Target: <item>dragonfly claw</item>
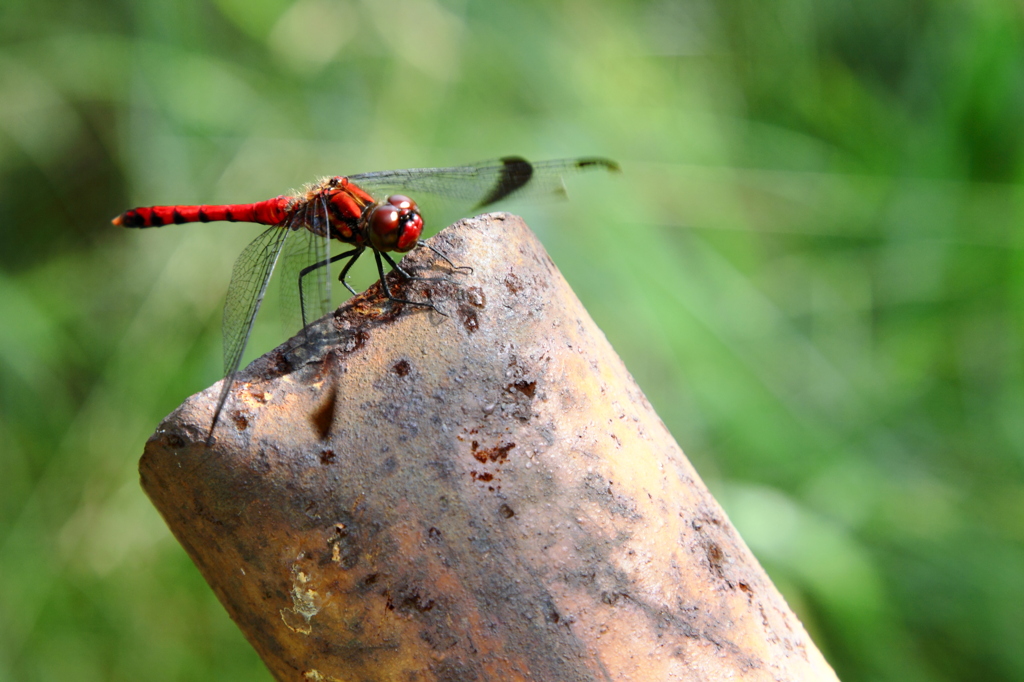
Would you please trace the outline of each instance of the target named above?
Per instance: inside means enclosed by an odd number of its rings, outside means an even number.
[[[441,258],[446,262],[456,271],[467,270],[468,274],[472,274],[473,268],[469,266],[457,266],[442,252],[424,240],[420,240],[417,244],[420,247],[424,247],[429,249],[436,255]]]

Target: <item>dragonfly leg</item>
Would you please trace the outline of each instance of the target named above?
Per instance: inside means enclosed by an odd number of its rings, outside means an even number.
[[[440,310],[432,303],[420,302],[397,298],[391,292],[386,279],[381,258],[382,253],[374,249],[374,254],[378,270],[383,291],[388,299],[400,303],[404,303],[429,308],[448,318],[448,316]],[[382,255],[393,265],[393,261],[385,254]]]
[[[398,272],[406,279],[411,280],[422,279],[424,278],[415,277],[411,275],[398,265],[390,256],[387,252],[376,252],[385,259],[392,268],[394,270]]]
[[[387,252],[380,252],[380,255],[388,262],[391,267],[402,275],[406,280],[421,281],[441,281],[450,283],[452,281],[444,277],[421,277],[411,275],[398,265],[390,256]]]
[[[305,276],[314,271],[325,266],[329,263],[333,263],[346,257],[356,255],[363,250],[357,248],[337,255],[332,257],[326,261],[320,261],[304,268],[299,272],[298,281],[300,296],[299,295],[303,325],[308,324],[305,306],[305,300],[303,286],[303,280]],[[342,279],[343,284],[354,294],[357,293]]]
[[[427,248],[433,252],[436,255],[446,261],[455,271],[466,270],[470,273],[473,273],[473,268],[468,266],[457,266],[442,252],[424,240],[418,240],[417,246]]]
[[[350,259],[343,268],[339,276],[339,279],[343,284],[353,295],[357,295],[357,293],[352,286],[348,283],[346,279],[348,272],[365,249],[365,247],[359,247],[345,253],[338,257],[351,255]]]

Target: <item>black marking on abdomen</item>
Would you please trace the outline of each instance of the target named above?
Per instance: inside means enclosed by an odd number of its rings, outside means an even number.
[[[121,226],[136,228],[146,226],[145,221],[138,211],[134,209],[127,211],[121,216]]]
[[[231,222],[235,222],[235,219],[232,211],[230,208],[226,208],[228,209],[225,209],[225,216],[224,220],[227,221]]]
[[[172,213],[172,217],[174,224],[182,224],[188,221],[183,216],[175,206]]]
[[[163,220],[156,211],[151,210],[150,213],[148,223],[149,221],[150,226],[162,226],[165,224]]]
[[[520,157],[507,157],[502,159],[503,167],[496,184],[480,203],[475,207],[478,209],[500,200],[510,195],[528,183],[533,176],[533,166],[527,161]]]
[[[210,219],[207,214],[204,206],[200,206],[198,210],[198,215],[199,221],[205,223],[210,222]]]

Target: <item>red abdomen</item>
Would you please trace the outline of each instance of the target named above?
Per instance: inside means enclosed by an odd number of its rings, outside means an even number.
[[[157,227],[169,224],[178,224],[194,222],[226,221],[233,222],[249,222],[268,225],[276,225],[282,223],[288,216],[287,207],[291,199],[285,195],[268,200],[250,204],[226,205],[168,206],[141,207],[126,211],[112,221],[116,225],[128,227]]]

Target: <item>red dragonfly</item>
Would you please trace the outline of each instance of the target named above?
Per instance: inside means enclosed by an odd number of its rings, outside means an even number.
[[[351,293],[356,294],[346,278],[352,266],[367,248],[373,252],[385,296],[393,301],[439,310],[431,303],[395,298],[386,281],[382,259],[407,279],[414,279],[391,258],[389,252],[405,253],[417,247],[428,247],[451,264],[445,256],[419,238],[425,225],[418,204],[405,193],[431,195],[473,212],[507,198],[564,193],[563,175],[589,169],[620,170],[615,162],[602,158],[579,158],[531,163],[519,157],[508,157],[464,166],[385,171],[327,178],[309,186],[304,191],[250,204],[142,207],[129,210],[112,220],[115,225],[138,228],[211,221],[248,222],[272,226],[247,246],[235,263],[226,298],[223,321],[224,361],[224,382],[208,436],[209,442],[232,385],[274,268],[283,254],[286,267],[297,280],[303,327],[330,311],[330,264],[348,258],[338,278]],[[354,247],[331,257],[331,239]]]

